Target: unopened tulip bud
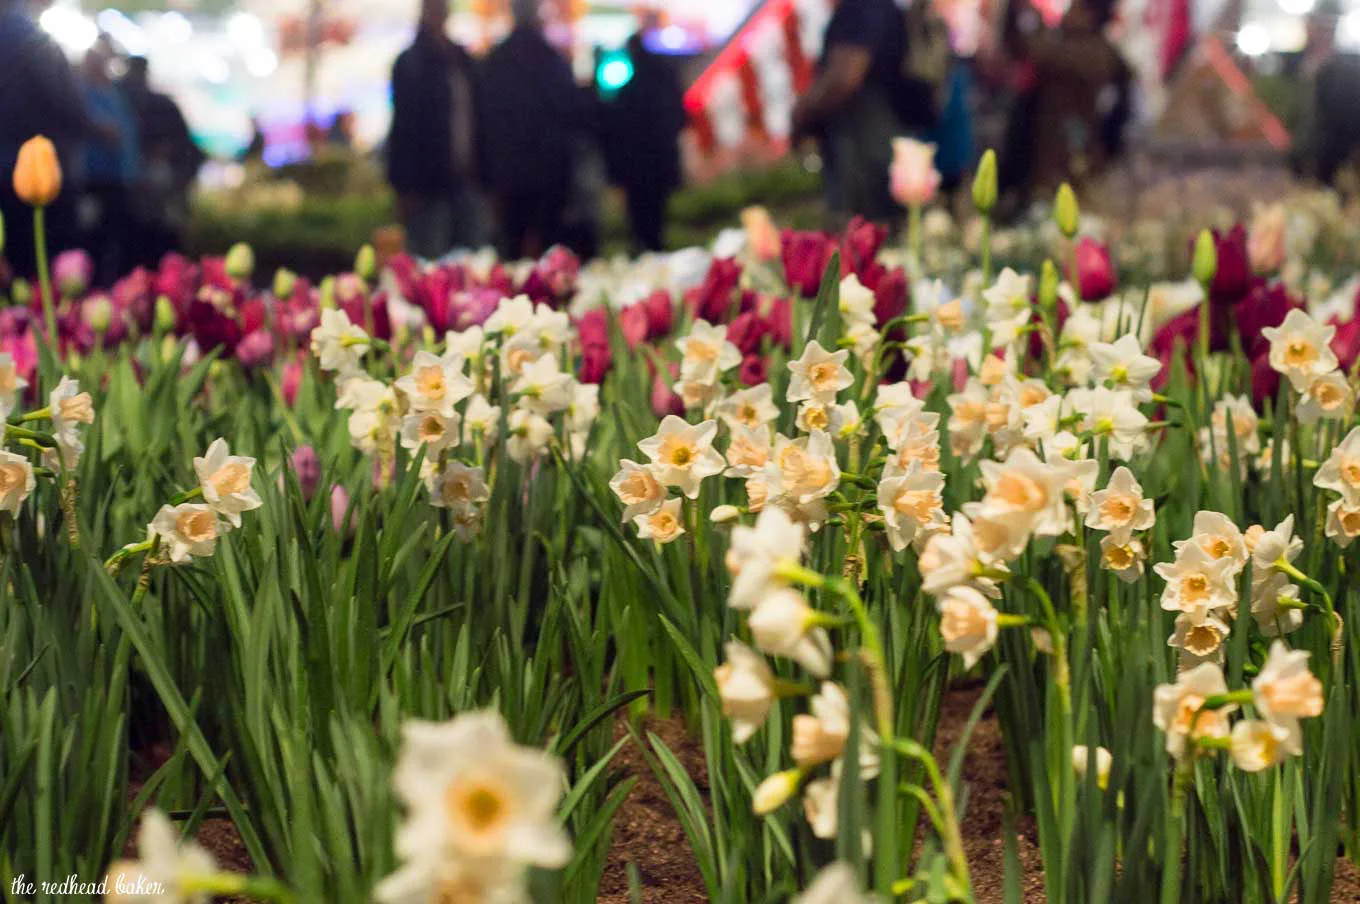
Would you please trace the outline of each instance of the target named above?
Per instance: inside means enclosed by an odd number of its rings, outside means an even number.
[[[335,279],[331,276],[327,276],[321,282],[318,288],[319,294],[319,305],[322,310],[336,308],[335,285]]]
[[[104,334],[111,325],[113,308],[112,303],[107,297],[100,295],[86,299],[81,308],[81,313],[86,324],[97,334]]]
[[[22,278],[19,278],[12,281],[10,288],[10,293],[14,304],[25,306],[31,302],[33,297],[33,290],[31,284]]]
[[[297,281],[297,275],[286,268],[281,268],[276,271],[273,283],[273,293],[276,298],[283,300],[292,296]]]
[[[55,147],[49,139],[40,135],[30,139],[21,146],[15,164],[13,174],[13,187],[16,195],[27,204],[34,207],[45,207],[54,202],[59,195],[62,185],[62,173]]]
[[[233,279],[243,281],[250,278],[255,267],[255,257],[251,246],[243,242],[238,242],[229,249],[224,262],[226,273]]]
[[[770,776],[760,783],[753,796],[753,812],[758,816],[767,815],[780,807],[796,794],[803,777],[803,771],[799,769],[789,769]]]
[[[979,213],[985,216],[990,214],[996,203],[998,190],[997,161],[995,151],[989,148],[982,156],[978,166],[972,188],[974,206]]]
[[[710,521],[713,523],[726,523],[737,519],[740,515],[740,509],[733,505],[720,505],[714,509],[710,514]]]
[[[1053,213],[1054,219],[1061,233],[1069,239],[1075,236],[1078,229],[1080,216],[1078,203],[1075,193],[1069,184],[1065,182],[1059,186],[1056,194]]]
[[[1060,280],[1058,270],[1051,260],[1045,259],[1042,265],[1038,289],[1038,298],[1041,308],[1045,310],[1052,310],[1056,308]]]
[[[1217,270],[1218,263],[1216,242],[1211,232],[1206,229],[1200,232],[1196,239],[1193,255],[1192,270],[1194,277],[1201,285],[1206,287],[1213,283]]]
[[[357,253],[354,265],[354,273],[366,281],[371,281],[376,274],[377,268],[376,253],[372,245],[364,244]]]
[[[177,315],[173,305],[167,296],[162,295],[157,298],[155,305],[155,327],[158,332],[167,332],[174,329],[177,321]]]

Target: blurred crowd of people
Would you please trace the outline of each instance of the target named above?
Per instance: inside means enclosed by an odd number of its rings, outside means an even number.
[[[135,265],[155,263],[167,251],[178,246],[189,216],[189,191],[204,157],[195,144],[182,113],[171,98],[150,88],[146,59],[118,57],[107,38],[100,36],[75,68],[36,21],[42,7],[28,0],[0,0],[0,172],[9,173],[22,143],[36,134],[46,135],[57,147],[66,187],[47,215],[49,243],[55,249],[83,246],[94,259],[97,280],[109,284]],[[16,198],[8,179],[0,180],[0,210],[6,225],[5,257],[14,266],[28,270],[34,261],[31,213]]]
[[[627,46],[631,77],[607,97],[594,85],[579,85],[568,61],[546,36],[538,0],[513,0],[513,30],[480,61],[447,35],[448,0],[423,0],[415,41],[395,61],[392,78],[393,119],[387,147],[387,168],[412,251],[434,257],[453,247],[475,247],[495,242],[510,258],[533,257],[555,244],[565,245],[584,257],[593,256],[599,246],[598,201],[609,181],[624,188],[635,249],[658,250],[662,247],[666,202],[681,180],[679,136],[686,123],[679,77],[668,60],[648,50],[641,36],[652,24],[645,20]]]

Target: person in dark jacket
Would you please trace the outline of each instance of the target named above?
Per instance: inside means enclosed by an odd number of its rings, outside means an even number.
[[[642,30],[630,38],[625,46],[633,67],[633,75],[606,107],[606,144],[612,178],[625,192],[631,229],[636,251],[660,251],[663,247],[666,206],[670,196],[681,183],[679,136],[686,123],[682,88],[669,60],[649,50],[644,43]]]
[[[22,143],[40,133],[54,142],[68,185],[78,180],[76,165],[80,143],[89,125],[74,74],[60,49],[34,21],[33,10],[25,0],[0,0],[0,173],[9,174],[13,169]],[[17,274],[30,276],[36,271],[32,227],[32,211],[14,195],[11,178],[0,179],[0,216],[4,217],[6,238],[3,254]],[[66,190],[47,212],[47,234],[51,253],[71,247],[75,241],[75,192]]]
[[[487,57],[483,65],[486,178],[499,210],[504,254],[513,258],[535,257],[563,239],[563,217],[570,194],[576,160],[575,150],[590,126],[590,97],[575,83],[569,63],[544,36],[538,0],[513,0],[514,29]]]
[[[456,247],[477,247],[486,241],[479,189],[479,86],[472,59],[465,49],[447,37],[448,0],[422,0],[420,19],[414,43],[395,60],[392,77],[393,118],[387,145],[387,176],[395,192],[411,250],[425,257],[437,257]]]

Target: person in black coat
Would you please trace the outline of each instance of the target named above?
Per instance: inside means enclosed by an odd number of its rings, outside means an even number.
[[[537,0],[513,0],[515,26],[503,42],[491,51],[483,65],[486,179],[499,211],[504,255],[513,258],[535,257],[563,239],[563,219],[575,172],[576,152],[581,136],[590,130],[590,98],[575,82],[569,63],[545,37]]]
[[[414,41],[395,61],[392,77],[393,118],[387,145],[387,169],[389,181],[397,195],[399,212],[406,227],[410,249],[425,257],[437,257],[456,247],[477,247],[487,239],[479,192],[480,148],[479,80],[473,62],[466,50],[447,37],[448,0],[422,0],[420,21]]]
[[[666,206],[671,195],[682,182],[679,136],[686,123],[682,88],[669,60],[647,49],[640,30],[625,45],[633,67],[633,75],[606,107],[606,141],[612,178],[626,193],[630,224],[636,251],[657,251],[663,249]]]

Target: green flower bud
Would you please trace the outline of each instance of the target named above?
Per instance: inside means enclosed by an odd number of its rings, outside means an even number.
[[[357,253],[354,265],[354,273],[366,281],[372,280],[376,274],[377,266],[376,253],[372,245],[364,244]]]
[[[33,297],[33,290],[31,284],[22,278],[17,278],[12,281],[10,288],[13,302],[17,305],[26,305],[30,303]]]
[[[972,187],[973,199],[976,210],[984,216],[989,215],[996,203],[998,192],[997,160],[994,150],[988,149],[981,157]]]
[[[320,309],[332,309],[336,307],[335,290],[335,280],[333,276],[326,276],[319,285]]]
[[[110,299],[105,296],[99,295],[87,299],[82,306],[81,313],[86,324],[97,334],[105,333],[111,324],[113,307]]]
[[[162,295],[157,298],[155,305],[155,329],[159,332],[167,332],[173,330],[177,321],[177,315],[173,305],[167,296]]]
[[[1064,236],[1070,239],[1076,235],[1078,229],[1080,216],[1078,203],[1075,193],[1069,184],[1065,182],[1058,188],[1054,204],[1053,217],[1059,229]]]
[[[1214,281],[1218,264],[1216,242],[1211,232],[1206,229],[1200,232],[1195,241],[1192,263],[1192,271],[1195,278],[1202,286],[1207,287]]]
[[[1058,269],[1050,259],[1045,259],[1042,265],[1038,289],[1038,300],[1043,310],[1052,310],[1056,308],[1060,278]]]
[[[248,280],[255,269],[255,260],[253,250],[248,244],[241,242],[232,246],[225,257],[225,268],[228,275],[232,278],[238,280]]]
[[[280,268],[275,275],[273,285],[273,295],[279,299],[285,299],[291,296],[296,285],[297,275],[286,268]]]

